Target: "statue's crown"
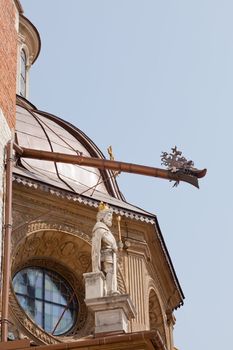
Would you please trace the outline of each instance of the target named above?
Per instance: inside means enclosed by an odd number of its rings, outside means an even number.
[[[98,207],[98,211],[100,212],[105,210],[109,210],[110,208],[106,203],[102,202],[100,202]]]

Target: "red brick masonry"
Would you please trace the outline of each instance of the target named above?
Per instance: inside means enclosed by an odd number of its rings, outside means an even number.
[[[8,123],[10,128],[14,127],[15,123],[16,90],[16,83],[17,61],[17,33],[15,24],[16,20],[16,10],[13,0],[0,0],[0,106]]]

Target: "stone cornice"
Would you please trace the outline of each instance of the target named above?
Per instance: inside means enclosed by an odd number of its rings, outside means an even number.
[[[26,178],[17,174],[13,174],[13,181],[26,187],[36,190],[40,190],[62,199],[64,198],[71,201],[86,205],[91,207],[98,208],[99,201],[94,199],[95,198],[90,198],[73,193],[60,189],[54,187],[47,184],[37,182],[32,180],[33,179]],[[139,213],[136,213],[126,209],[111,205],[112,209],[115,214],[123,216],[127,218],[151,224],[155,224],[155,219],[152,217],[146,216]]]

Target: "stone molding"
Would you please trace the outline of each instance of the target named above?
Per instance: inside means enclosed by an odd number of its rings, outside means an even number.
[[[76,194],[68,192],[64,190],[55,188],[51,186],[34,181],[32,179],[26,178],[17,174],[13,174],[13,180],[17,183],[25,186],[31,188],[47,192],[51,194],[60,198],[65,198],[72,201],[92,207],[97,208],[99,204],[99,200],[92,199]],[[152,217],[146,216],[132,212],[126,209],[124,209],[111,205],[114,213],[118,215],[124,216],[128,218],[152,224],[155,225],[155,219]]]
[[[83,240],[87,243],[91,245],[91,238],[85,233],[72,226],[67,225],[59,223],[52,222],[46,221],[33,221],[22,227],[21,227],[14,232],[13,241],[12,241],[14,245],[17,245],[24,237],[25,239],[25,231],[27,236],[35,232],[43,231],[45,230],[50,231],[54,231],[65,232],[76,236]]]
[[[39,33],[35,27],[26,17],[21,14],[20,13],[19,20],[19,33],[21,40],[21,42],[25,43],[25,45],[27,48],[28,53],[29,65],[33,64],[37,58],[39,54],[41,45]]]
[[[112,332],[122,332],[127,333],[129,332],[128,325],[128,321],[129,321],[136,316],[136,310],[128,293],[123,295],[114,295],[102,297],[86,299],[85,300],[87,307],[94,313],[95,319],[95,334],[100,334]]]
[[[116,295],[108,296],[97,298],[89,299],[85,299],[85,301],[88,307],[93,310],[99,311],[108,309],[111,310],[115,309],[119,307],[123,309],[127,315],[129,319],[135,318],[136,314],[136,311],[132,301],[129,295],[130,294],[124,294],[122,295]]]
[[[149,315],[149,329],[152,330],[158,330],[163,341],[163,343],[168,345],[169,341],[169,334],[167,320],[166,312],[165,311],[166,307],[163,302],[161,298],[160,291],[159,293],[158,287],[155,282],[152,278],[149,278],[149,282],[147,285],[147,293],[145,293],[146,299],[146,303],[145,307],[148,309]]]

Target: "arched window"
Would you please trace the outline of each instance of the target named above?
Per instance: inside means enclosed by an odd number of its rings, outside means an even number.
[[[22,49],[20,53],[20,94],[21,96],[26,97],[26,68],[27,60],[25,51]]]
[[[45,330],[45,331],[54,335],[61,335],[68,332],[74,325],[76,321],[78,312],[78,301],[70,285],[58,274],[53,271],[37,267],[30,267],[23,269],[16,274],[13,279],[13,284],[15,293],[20,304],[27,314],[34,322]]]

